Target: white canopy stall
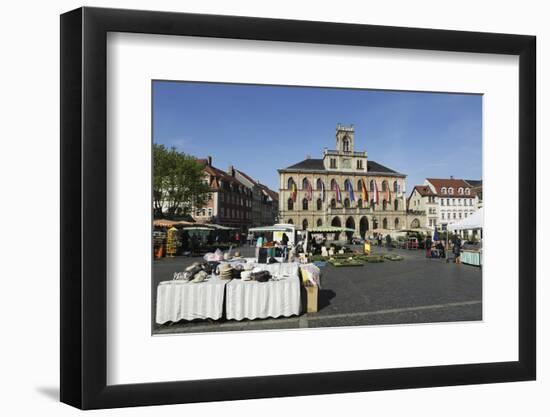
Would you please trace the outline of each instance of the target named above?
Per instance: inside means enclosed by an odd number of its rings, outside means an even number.
[[[479,230],[481,233],[480,238],[482,238],[483,224],[484,215],[483,208],[481,208],[471,215],[457,222],[448,225],[448,229],[451,231],[475,231]],[[479,247],[475,246],[461,249],[461,262],[464,263],[478,266],[482,266],[482,247],[480,242]]]
[[[448,225],[448,229],[453,231],[464,230],[481,230],[483,227],[483,220],[484,216],[483,212],[483,208],[479,209],[469,216],[457,222],[452,223]]]

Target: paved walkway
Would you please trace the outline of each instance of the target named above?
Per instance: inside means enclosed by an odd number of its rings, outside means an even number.
[[[382,263],[367,263],[362,267],[346,267],[336,268],[329,265],[323,269],[322,288],[319,294],[319,311],[298,317],[256,320],[217,322],[181,322],[169,325],[154,325],[154,334],[214,331],[259,330],[387,324],[419,323],[482,320],[482,290],[481,269],[473,266],[448,263],[444,260],[426,259],[421,251],[393,250],[404,257],[404,261],[386,261]],[[171,279],[173,271],[180,271],[187,265],[200,258],[175,258],[155,261],[153,269],[154,281],[153,319],[156,299],[156,287],[158,282]],[[241,253],[246,256],[254,248],[241,248]]]

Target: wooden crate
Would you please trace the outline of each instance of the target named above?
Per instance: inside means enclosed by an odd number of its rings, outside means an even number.
[[[309,286],[305,286],[306,291],[307,303],[307,313],[314,313],[318,311],[318,287],[313,285]]]

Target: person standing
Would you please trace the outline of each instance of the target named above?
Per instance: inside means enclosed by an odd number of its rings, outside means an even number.
[[[260,258],[259,257],[260,249],[263,247],[264,241],[263,235],[260,234],[256,242],[256,259]]]
[[[388,250],[392,250],[391,242],[392,240],[390,235],[388,233],[386,236],[386,245]]]
[[[288,259],[288,243],[289,239],[286,233],[283,233],[281,240],[283,256],[283,260],[285,263]]]
[[[458,235],[455,239],[453,248],[453,252],[454,256],[455,256],[454,261],[456,264],[460,264],[461,244],[460,236],[459,238]]]
[[[431,258],[432,241],[431,236],[428,235],[425,241],[425,254],[426,258]]]
[[[378,246],[381,247],[382,245],[382,235],[380,234],[378,234],[377,238]]]

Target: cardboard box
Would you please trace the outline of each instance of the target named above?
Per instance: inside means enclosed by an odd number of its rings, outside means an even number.
[[[309,285],[311,286],[305,286],[307,299],[307,313],[313,313],[318,311],[318,287],[313,285]]]

